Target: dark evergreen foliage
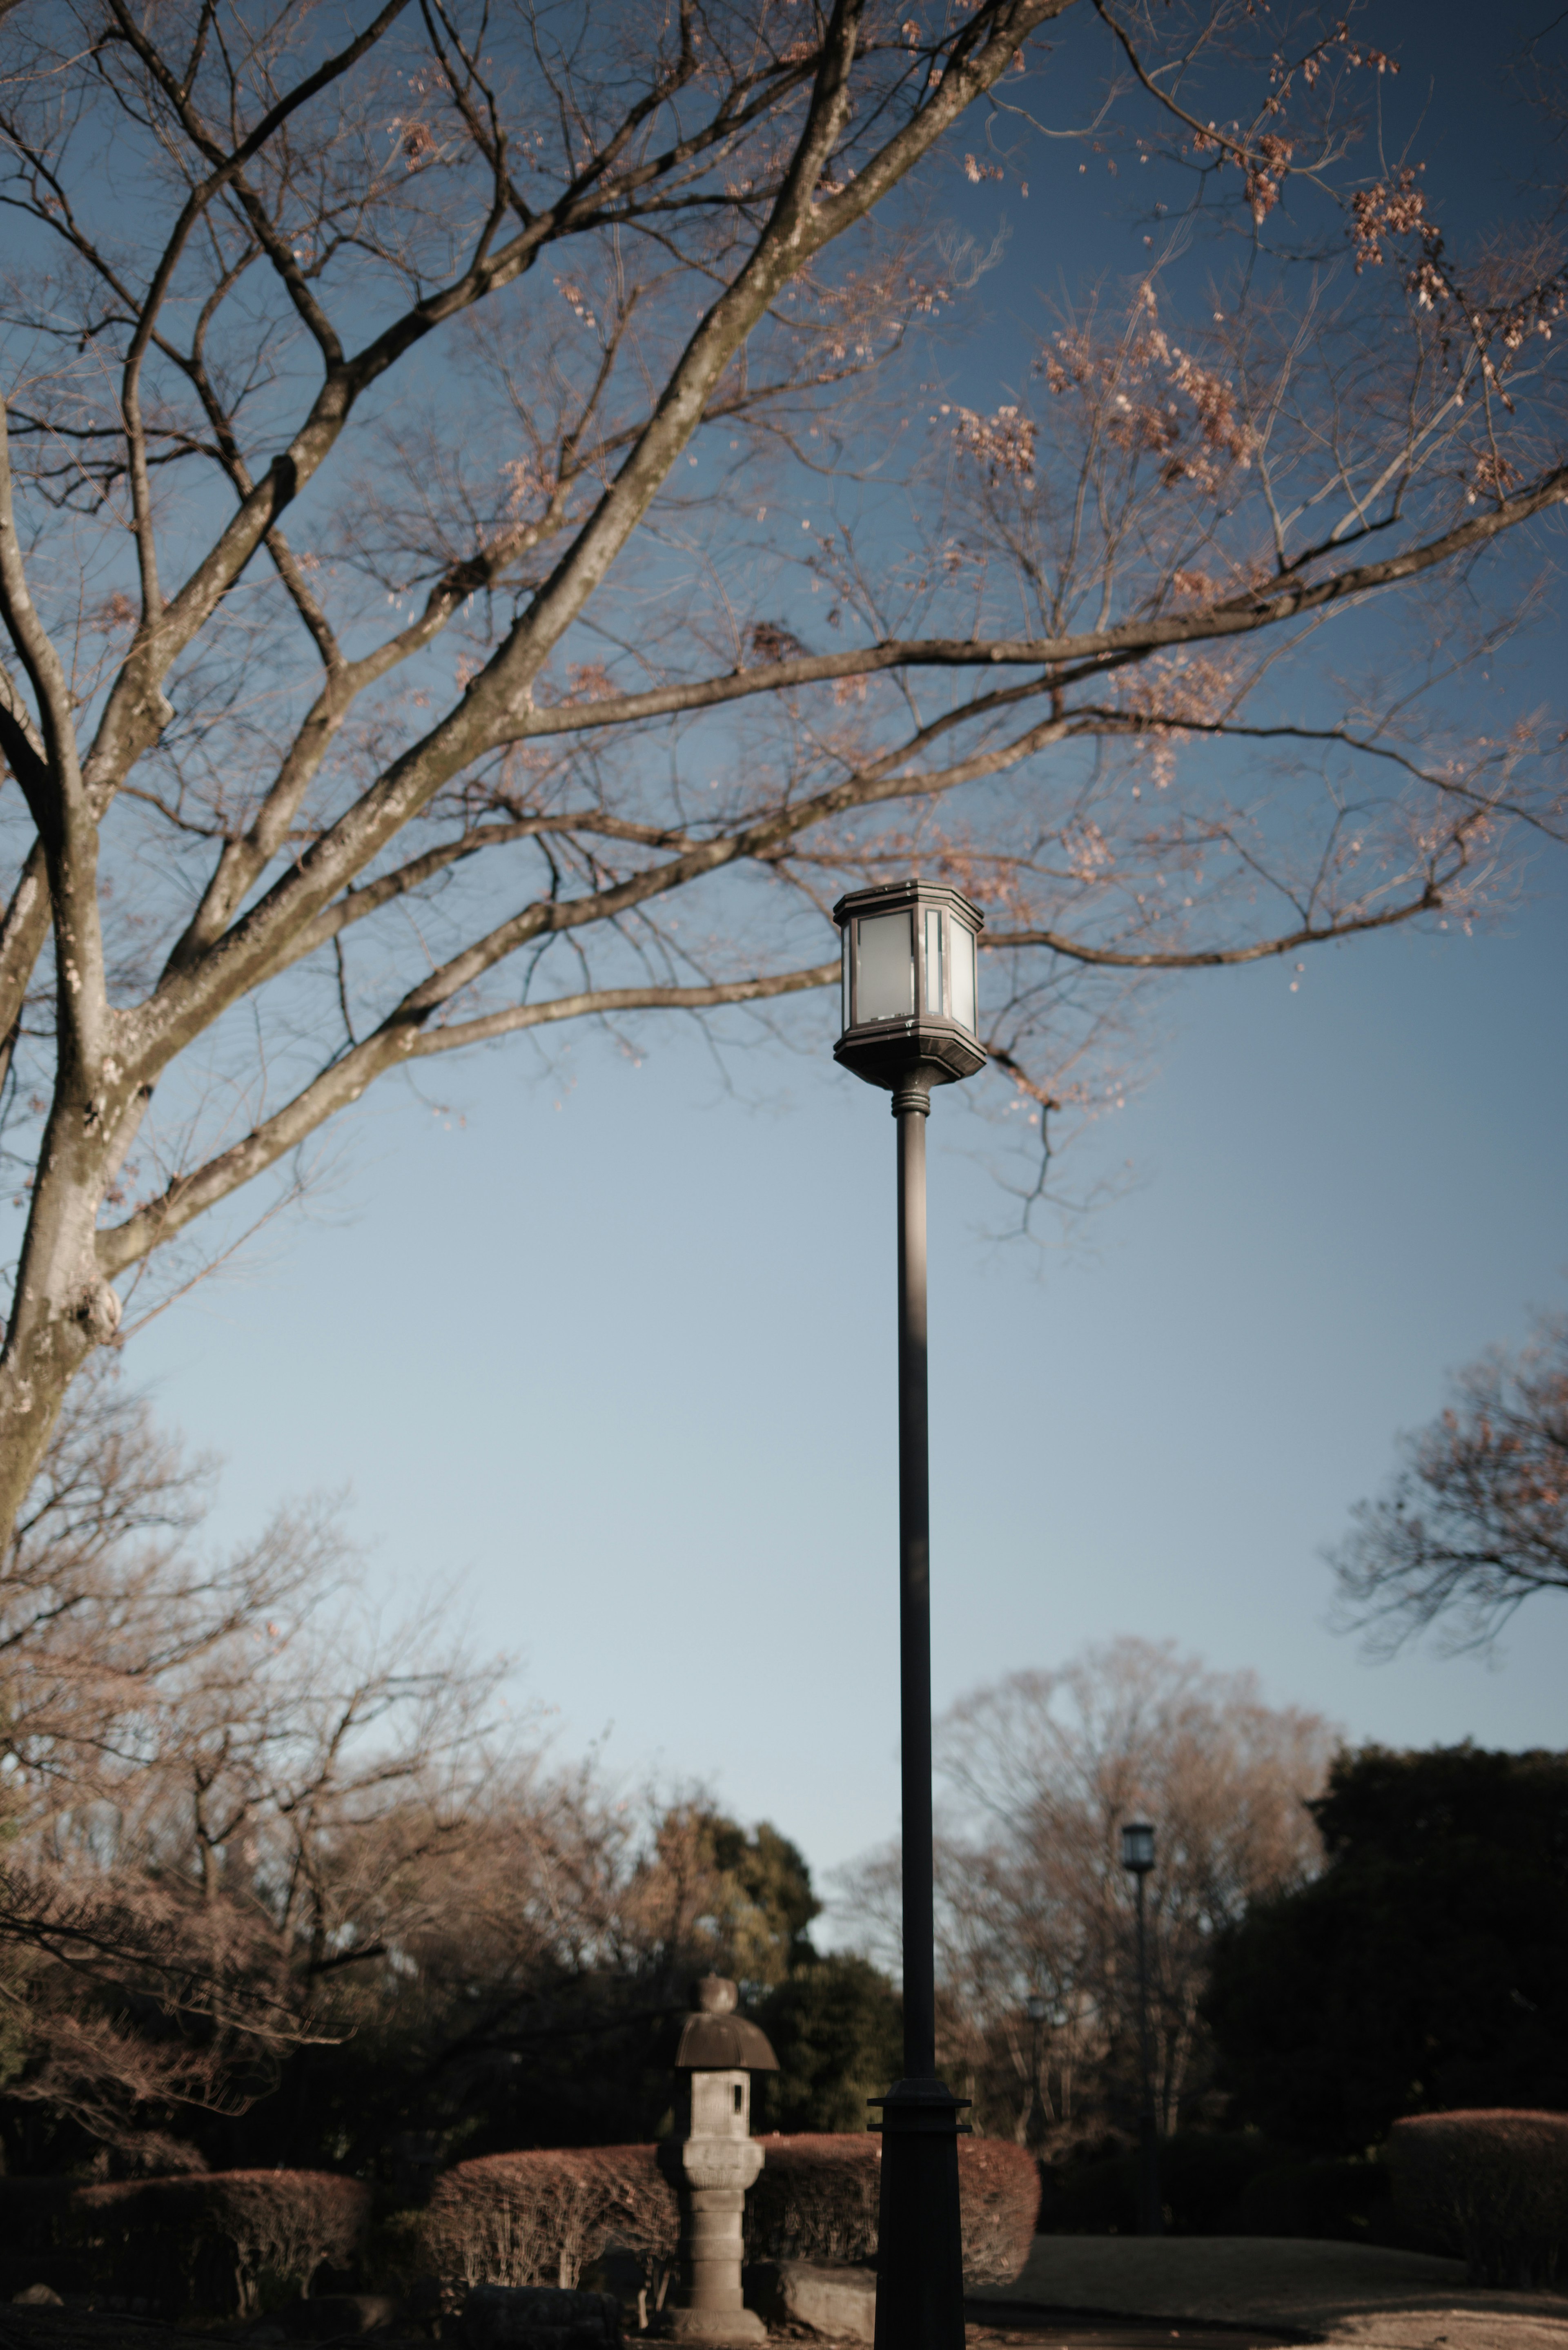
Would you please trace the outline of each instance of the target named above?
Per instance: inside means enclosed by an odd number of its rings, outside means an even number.
[[[1355,2154],[1380,2141],[1400,2115],[1481,2106],[1568,2107],[1568,1754],[1488,1752],[1463,1746],[1407,1754],[1373,1747],[1338,1760],[1326,1794],[1313,1808],[1324,1838],[1328,1866],[1313,1884],[1254,1908],[1219,1940],[1205,2011],[1236,2117],[1320,2154]]]
[[[755,2127],[805,2133],[865,2131],[870,2119],[867,2101],[883,2094],[902,2071],[902,2010],[900,1997],[888,1980],[863,1957],[834,1952],[796,1966],[756,2010],[756,2019],[772,2040],[781,2067],[778,2074],[758,2078]]]

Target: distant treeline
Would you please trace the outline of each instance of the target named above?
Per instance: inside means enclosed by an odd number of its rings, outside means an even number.
[[[474,1665],[431,1613],[390,1631],[368,1605],[329,1517],[284,1516],[243,1551],[215,1559],[201,1539],[209,1487],[107,1369],[78,1385],[0,1577],[0,2132],[11,2173],[126,2178],[203,2168],[347,2170],[412,2200],[453,2160],[520,2147],[646,2144],[671,2126],[671,2058],[696,1974],[735,1977],[781,2061],[757,2088],[759,2130],[857,2132],[900,2066],[896,1859],[877,1855],[849,1877],[836,1929],[859,1953],[813,1945],[821,1906],[801,1852],[771,1825],[742,1825],[703,1797],[612,1786],[596,1768],[556,1769],[502,1701],[503,1667]],[[1341,1752],[1318,1717],[1264,1706],[1250,1675],[1218,1675],[1165,1648],[1123,1640],[1054,1673],[1021,1673],[961,1702],[939,1726],[942,2060],[981,2132],[1026,2143],[1055,2166],[1112,2162],[1136,2126],[1138,2091],[1132,1891],[1117,1863],[1120,1822],[1145,1812],[1158,1834],[1148,1892],[1158,2107],[1167,2134],[1251,2126],[1300,2160],[1363,2155],[1399,2116],[1476,2105],[1568,2107],[1568,1756]]]

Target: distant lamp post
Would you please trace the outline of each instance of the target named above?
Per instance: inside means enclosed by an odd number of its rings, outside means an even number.
[[[1043,2029],[1050,2014],[1051,2003],[1044,1995],[1035,1991],[1028,1996],[1025,2005],[1033,2028],[1032,2068],[1033,2103],[1030,2120],[1038,2113],[1043,2122],[1044,2116],[1044,2101],[1042,2090],[1042,2056]]]
[[[932,1087],[970,1077],[986,1065],[978,1033],[975,946],[984,918],[958,889],[911,879],[846,894],[833,910],[843,938],[843,1028],[835,1056],[863,1080],[890,1091],[897,1127],[901,1751],[904,1991],[904,2075],[881,2100],[883,2145],[875,2350],[965,2350],[957,2149],[961,2103],[938,2076],[936,2064],[929,1523],[925,1130]]]
[[[1156,1829],[1147,1822],[1124,1824],[1121,1833],[1121,1866],[1137,1879],[1138,2003],[1142,2091],[1139,2126],[1138,2233],[1154,2236],[1162,2234],[1162,2208],[1159,2186],[1158,2133],[1154,2096],[1154,2072],[1148,2004],[1145,1881],[1155,1864]]]

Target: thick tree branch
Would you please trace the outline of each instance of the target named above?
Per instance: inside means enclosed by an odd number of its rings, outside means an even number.
[[[52,913],[46,858],[41,840],[35,838],[18,875],[16,886],[0,920],[0,1038],[5,1039],[7,1060],[36,962],[48,937]]]
[[[449,1027],[426,1027],[421,1014],[407,999],[372,1035],[329,1067],[272,1118],[198,1170],[175,1180],[158,1199],[98,1237],[99,1263],[106,1279],[113,1277],[307,1140],[331,1117],[358,1100],[375,1077],[409,1062],[564,1021],[640,1009],[704,1010],[779,998],[836,982],[840,967],[836,961],[790,972],[690,987],[649,985],[597,990],[509,1009]]]
[[[1321,696],[1325,624],[1413,581],[1452,582],[1451,612],[1502,574],[1473,558],[1568,496],[1550,389],[1502,439],[1443,375],[1446,331],[1357,283],[1291,319],[1288,278],[1186,328],[1150,278],[1116,328],[1070,323],[1044,361],[1051,401],[956,418],[898,473],[914,498],[809,541],[763,537],[842,484],[892,480],[876,422],[826,386],[894,352],[940,296],[909,235],[817,267],[1069,0],[980,0],[931,37],[862,39],[861,0],[836,0],[781,57],[771,16],[730,45],[685,4],[604,74],[620,0],[584,47],[433,0],[397,19],[425,61],[370,54],[398,11],[367,0],[360,68],[308,108],[280,86],[337,39],[311,16],[234,19],[264,47],[239,50],[204,0],[168,50],[158,14],[109,0],[109,45],[17,98],[7,203],[65,239],[68,278],[49,317],[11,318],[47,355],[28,374],[28,507],[57,668],[28,637],[15,561],[0,585],[28,671],[0,690],[0,749],[34,806],[40,834],[0,931],[0,1039],[12,1127],[46,1118],[0,1380],[0,1506],[16,1505],[71,1377],[119,1314],[107,1281],[267,1168],[310,1138],[389,1068],[547,1024],[633,1010],[701,1012],[830,983],[831,963],[771,976],[722,941],[759,867],[820,912],[829,884],[925,868],[972,887],[993,913],[987,967],[1010,978],[997,1073],[1051,1102],[1102,1052],[1139,974],[1242,964],[1482,901],[1517,821],[1552,827],[1551,729],[1523,714],[1466,743],[1455,673],[1494,641],[1480,619],[1326,709]],[[389,369],[511,286],[474,335],[451,334],[351,473],[311,490],[312,558],[296,556],[284,525]],[[116,793],[130,795],[103,840],[137,875],[104,891],[108,947],[85,988],[70,908]],[[177,1061],[180,1128],[152,1135],[159,1193],[125,1218],[117,1176],[155,1083]],[[787,551],[808,544],[858,647],[807,651],[806,583]],[[130,213],[76,184],[104,122],[118,182],[146,174],[147,205]],[[50,918],[57,924],[60,1028],[52,1065],[29,994]],[[693,435],[784,390],[810,402],[820,441],[764,412],[762,433]],[[1264,175],[1285,148],[1260,119],[1231,145]],[[324,1038],[279,1110],[275,1071],[319,1023]],[[84,706],[99,730],[80,776],[68,771]],[[215,1780],[201,1803],[205,1851],[228,1802]],[[389,125],[381,102],[394,62],[410,95]],[[1545,348],[1509,376],[1529,406]],[[140,548],[142,619],[121,584]],[[282,584],[244,577],[264,550]]]
[[[1044,949],[1076,963],[1111,969],[1139,970],[1193,970],[1236,966],[1288,954],[1340,939],[1406,923],[1424,913],[1440,910],[1444,901],[1441,887],[1428,881],[1416,896],[1397,906],[1374,912],[1346,915],[1318,925],[1310,923],[1280,936],[1231,948],[1198,949],[1176,951],[1133,951],[1096,947],[1052,930],[986,932],[980,943],[989,951]]]
[[[747,263],[702,318],[662,390],[651,419],[571,547],[460,706],[389,770],[246,917],[189,967],[170,972],[140,1021],[142,1066],[163,1061],[198,1026],[244,993],[281,949],[279,935],[315,916],[452,776],[483,750],[514,733],[510,713],[531,703],[533,683],[556,644],[593,596],[698,426],[722,373],[784,285],[872,202],[870,166],[847,194],[817,208],[816,189],[846,119],[849,73],[858,29],[858,0],[837,0],[805,123],[780,197]],[[936,96],[889,145],[899,156],[896,177],[907,172],[974,94],[1007,68],[1019,41],[1067,0],[1013,0],[970,27],[958,45],[976,44],[992,25],[1006,23],[969,62],[950,68]]]
[[[1190,611],[1141,619],[1052,638],[890,639],[865,649],[796,656],[695,681],[527,712],[505,739],[517,741],[567,733],[588,732],[649,718],[712,708],[781,690],[904,669],[1083,664],[1080,680],[1132,657],[1179,646],[1235,639],[1327,609],[1376,589],[1416,577],[1481,547],[1519,524],[1568,500],[1568,466],[1557,466],[1528,488],[1399,555],[1347,567],[1323,579],[1245,594]]]

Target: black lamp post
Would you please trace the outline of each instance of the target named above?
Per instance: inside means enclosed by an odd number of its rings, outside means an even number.
[[[1145,1881],[1155,1864],[1155,1828],[1146,1822],[1125,1824],[1121,1832],[1122,1866],[1135,1877],[1137,1888],[1138,2001],[1142,2093],[1139,2126],[1138,2233],[1155,2236],[1162,2234],[1162,2209],[1159,2187],[1158,2134],[1154,2098],[1154,2075],[1148,2007]]]
[[[843,1028],[835,1056],[862,1079],[890,1091],[897,1128],[901,1748],[904,1994],[904,2075],[881,2100],[883,2146],[875,2350],[962,2350],[965,2342],[957,2153],[961,2103],[937,2075],[935,2044],[934,1894],[929,1607],[925,1126],[932,1087],[971,1076],[986,1063],[976,1028],[976,941],[984,918],[957,889],[909,880],[849,893],[833,909],[843,942]]]

